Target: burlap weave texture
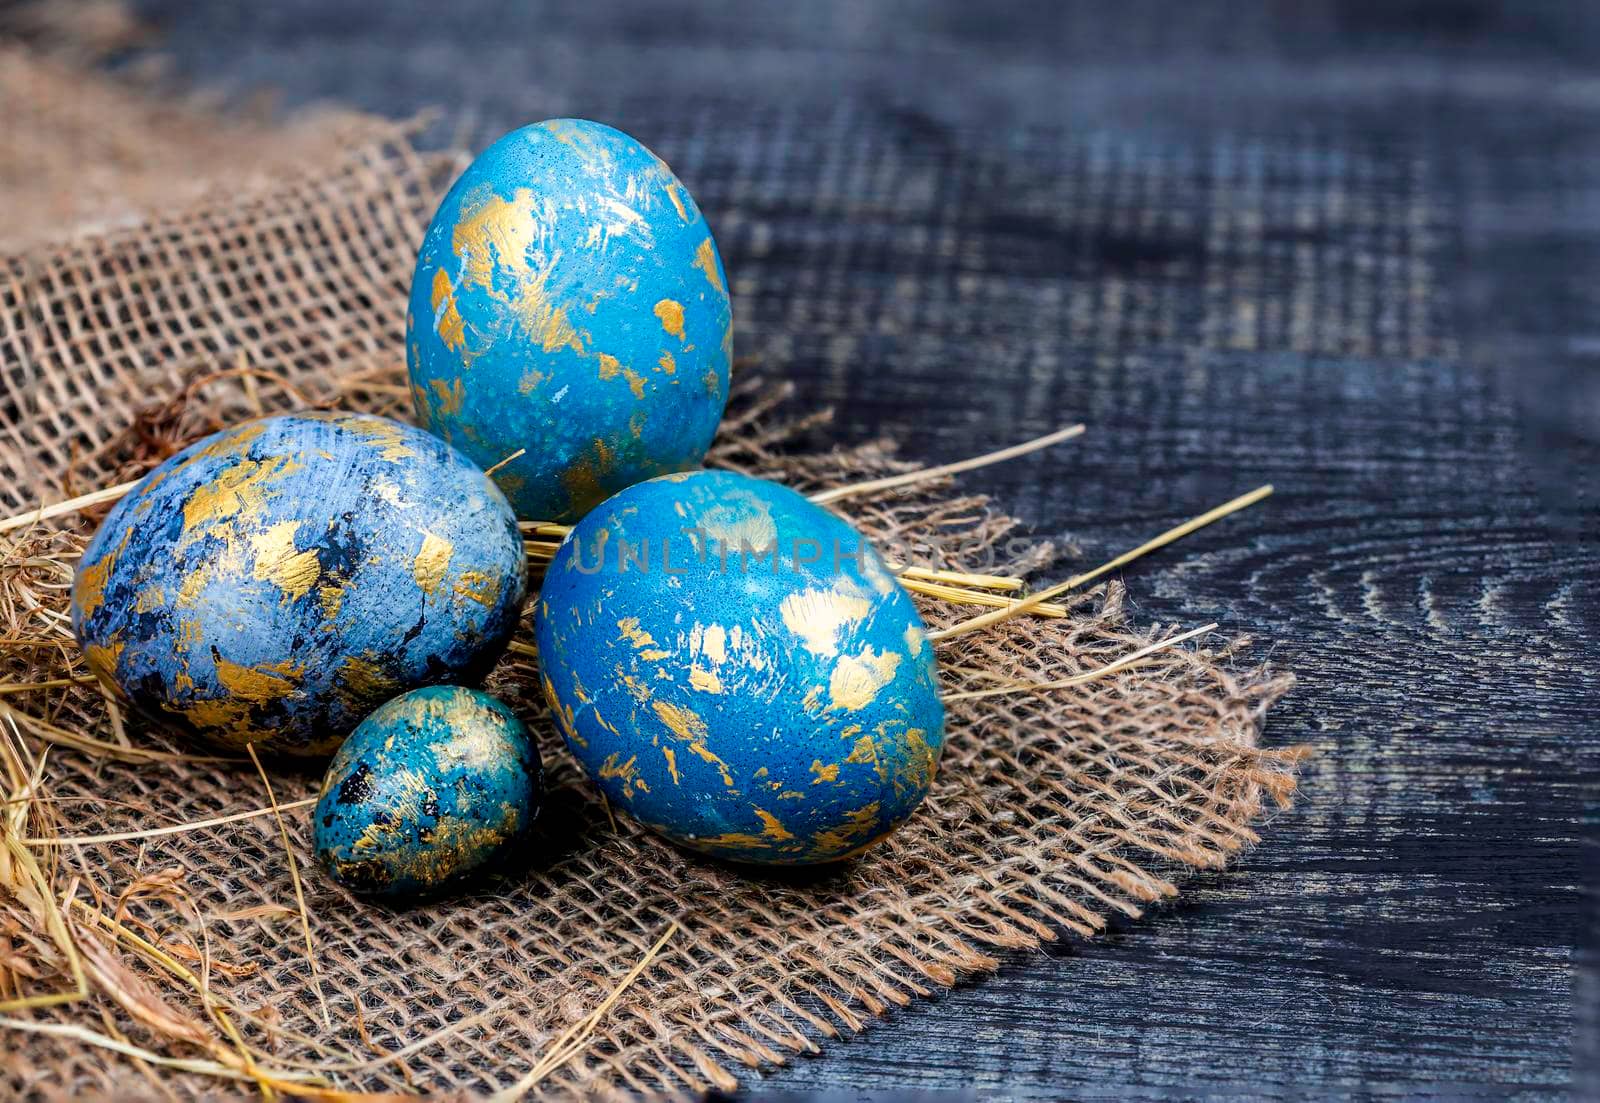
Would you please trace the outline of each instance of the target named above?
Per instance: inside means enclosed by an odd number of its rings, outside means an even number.
[[[764,877],[687,856],[607,812],[560,748],[538,692],[533,659],[509,656],[490,681],[538,733],[553,787],[528,871],[456,900],[400,913],[358,902],[311,873],[306,884],[321,981],[306,969],[285,857],[270,819],[256,819],[157,838],[53,851],[56,887],[124,907],[165,942],[212,962],[210,984],[237,1006],[260,1010],[245,1038],[282,1064],[315,1063],[341,1088],[493,1091],[531,1066],[552,1037],[588,1013],[674,919],[683,928],[607,1016],[587,1049],[544,1086],[576,1092],[665,1092],[734,1086],[740,1070],[785,1060],[890,1008],[997,965],[998,951],[1035,946],[1065,930],[1083,936],[1174,895],[1184,870],[1217,867],[1256,837],[1251,824],[1293,789],[1292,757],[1257,747],[1261,717],[1289,682],[1221,652],[1178,651],[1078,689],[953,702],[946,756],[929,803],[908,827],[858,861],[823,873]],[[118,231],[0,260],[0,502],[8,513],[132,476],[185,439],[226,422],[312,401],[404,415],[403,305],[416,243],[455,158],[419,154],[397,128],[321,170]],[[57,748],[45,764],[50,813],[65,836],[204,819],[258,806],[265,800],[249,763],[149,762]],[[1116,585],[1078,599],[1071,619],[1018,621],[940,646],[945,692],[992,688],[997,677],[1054,680],[1106,664],[1152,638],[1161,626],[1129,627]],[[922,550],[930,565],[1036,571],[1049,549],[1016,550],[1009,520],[949,484],[849,500],[840,509],[876,541]],[[895,469],[886,447],[803,453],[807,425],[783,421],[782,386],[748,378],[740,386],[712,460],[811,491]],[[57,1034],[9,1034],[6,1088],[49,1096],[118,1095],[151,1087],[132,1060]],[[73,652],[61,620],[66,591],[36,587],[36,535],[0,553],[0,596],[30,633],[61,640],[59,653],[6,651],[6,681],[32,681],[58,674]],[[0,888],[0,945],[10,991],[45,992],[66,983],[26,908]],[[27,735],[45,733],[38,720],[115,742],[116,733],[95,690],[21,692],[4,698]],[[30,1014],[36,1022],[83,1024],[177,1056],[194,1052],[102,997]],[[184,1095],[228,1091],[230,1086],[170,1070],[143,1070]],[[314,794],[316,776],[275,770],[272,778],[282,801]],[[930,627],[951,623],[971,611],[918,598]],[[309,865],[309,821],[292,818],[293,843]],[[165,747],[161,734],[133,728],[134,747]],[[69,524],[54,550],[67,555],[79,536]]]

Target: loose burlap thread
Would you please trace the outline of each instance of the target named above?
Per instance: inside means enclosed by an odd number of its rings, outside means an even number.
[[[681,929],[609,1011],[581,1052],[541,1086],[575,1094],[687,1092],[734,1087],[746,1071],[783,1062],[907,1002],[998,966],[1002,951],[1032,948],[1065,932],[1085,937],[1176,895],[1184,872],[1218,867],[1257,837],[1251,825],[1292,792],[1294,755],[1257,746],[1264,713],[1290,682],[1222,650],[1169,650],[1119,674],[1071,689],[953,701],[944,760],[927,804],[905,828],[858,860],[833,870],[766,875],[690,857],[609,812],[561,748],[538,691],[535,660],[511,654],[489,679],[538,734],[552,788],[526,868],[446,902],[398,912],[353,899],[310,870],[310,818],[290,815],[289,832],[303,869],[318,972],[308,970],[285,856],[271,817],[140,840],[48,850],[53,886],[129,918],[183,961],[208,963],[211,989],[258,1016],[241,1024],[244,1039],[282,1067],[319,1066],[342,1089],[489,1092],[518,1078],[560,1033],[589,1014],[674,920]],[[391,127],[324,169],[97,236],[0,260],[0,501],[10,513],[133,476],[198,433],[250,416],[314,402],[404,415],[403,310],[416,244],[456,158],[417,153],[403,128]],[[266,798],[249,762],[127,761],[127,755],[54,747],[44,763],[38,812],[68,836],[198,821],[261,806]],[[1162,627],[1130,628],[1114,584],[1075,599],[1069,619],[1022,619],[940,645],[941,685],[947,694],[994,687],[1000,679],[1052,681],[1105,665],[1157,636]],[[1051,560],[1048,546],[1017,551],[1013,522],[947,482],[848,500],[839,509],[875,541],[916,550],[932,566],[1033,572]],[[711,461],[814,491],[902,469],[886,446],[799,453],[818,419],[785,420],[782,388],[744,374]],[[63,621],[68,596],[58,577],[89,527],[85,519],[0,538],[0,598],[13,638],[55,641],[53,646],[4,650],[5,682],[30,682],[82,669]],[[73,1037],[9,1029],[5,1089],[51,1097],[224,1093],[249,1087],[148,1065]],[[30,744],[79,731],[120,747],[190,750],[114,715],[92,686],[13,693],[0,699]],[[65,967],[26,901],[0,886],[0,998],[66,988]],[[172,1056],[195,1056],[196,1046],[97,991],[84,1001],[19,1014],[24,1022],[82,1027]],[[270,771],[281,802],[315,794],[316,775],[281,766]],[[196,1029],[215,1033],[193,995],[162,987],[164,1004]],[[73,936],[156,988],[154,976],[88,929]],[[918,597],[931,628],[974,611]]]

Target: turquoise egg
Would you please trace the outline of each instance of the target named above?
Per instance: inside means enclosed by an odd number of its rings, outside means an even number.
[[[538,750],[521,721],[501,702],[482,692],[454,686],[432,686],[412,691],[383,704],[357,727],[330,762],[313,816],[317,857],[334,881],[355,892],[391,898],[431,896],[508,861],[520,847],[540,810],[544,780]]]
[[[726,277],[706,221],[683,185],[663,162],[635,139],[600,123],[560,118],[514,130],[490,146],[467,168],[442,201],[424,238],[413,279],[407,317],[408,362],[413,402],[420,421],[490,470],[523,449],[494,475],[523,519],[573,521],[614,492],[647,478],[700,465],[727,402],[731,355],[731,313]]]
[[[72,609],[73,628],[92,671],[140,712],[231,749],[253,744],[264,750],[296,755],[326,755],[375,705],[419,685],[474,680],[494,664],[516,624],[527,591],[524,551],[513,510],[490,478],[454,449],[428,433],[384,418],[350,413],[306,413],[256,420],[207,437],[160,464],[119,501],[88,544],[75,575]]]
[[[929,790],[943,745],[943,718],[933,649],[912,601],[874,549],[849,524],[781,485],[729,472],[699,471],[656,478],[625,490],[590,512],[561,543],[542,583],[535,619],[545,693],[571,751],[613,806],[680,844],[717,857],[754,863],[809,864],[849,857],[882,838],[911,816]]]

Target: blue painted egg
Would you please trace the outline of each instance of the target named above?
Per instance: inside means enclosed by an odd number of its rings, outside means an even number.
[[[89,543],[76,573],[72,611],[74,630],[92,671],[140,711],[231,749],[252,743],[264,750],[299,755],[326,755],[376,704],[418,685],[471,680],[488,671],[514,628],[526,593],[526,564],[516,520],[502,493],[483,472],[438,438],[386,418],[348,413],[309,413],[256,420],[200,440],[157,467],[118,502]]]
[[[667,837],[706,854],[746,862],[802,865],[850,857],[890,832],[910,816],[928,792],[943,745],[943,719],[933,649],[912,601],[865,539],[848,524],[781,485],[729,472],[700,471],[657,478],[626,489],[591,512],[567,535],[548,568],[535,613],[545,692],[568,746],[611,803]]]
[[[414,405],[421,422],[489,469],[525,448],[494,475],[522,518],[571,521],[626,485],[701,464],[727,401],[731,354],[731,313],[725,273],[707,224],[685,188],[662,161],[629,135],[586,120],[556,119],[514,130],[485,150],[453,185],[433,217],[415,268],[407,319],[408,364]]]
[[[313,816],[317,858],[335,881],[355,892],[393,898],[434,895],[511,857],[538,815],[544,790],[540,756],[523,723],[503,704],[485,693],[454,686],[431,686],[409,692],[382,705],[354,730],[330,763]]]

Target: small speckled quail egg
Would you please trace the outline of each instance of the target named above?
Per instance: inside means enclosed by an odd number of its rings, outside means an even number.
[[[540,756],[525,727],[504,704],[481,692],[452,685],[416,689],[383,705],[362,722],[340,748],[329,766],[314,813],[315,847],[320,862],[335,881],[355,892],[397,900],[435,895],[481,873],[512,863],[541,807],[543,784]]]

